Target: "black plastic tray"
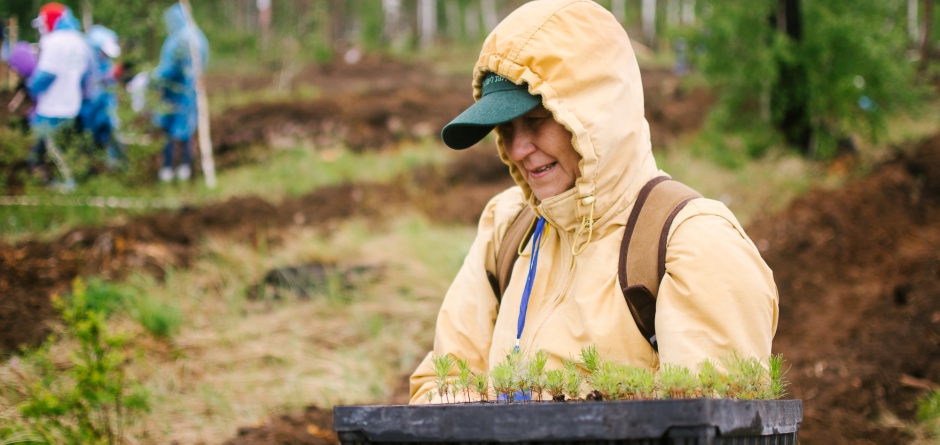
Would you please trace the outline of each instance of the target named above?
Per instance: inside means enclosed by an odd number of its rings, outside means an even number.
[[[346,445],[423,443],[427,444],[488,443],[567,443],[616,445],[620,444],[745,445],[796,444],[799,425],[802,420],[802,402],[798,400],[756,401],[721,399],[687,399],[679,400],[556,403],[552,402],[499,404],[489,403],[377,406],[338,406],[334,408],[334,427],[341,442]]]

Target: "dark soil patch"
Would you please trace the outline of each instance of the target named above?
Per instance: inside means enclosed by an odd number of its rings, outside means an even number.
[[[285,444],[298,445],[338,445],[339,441],[333,430],[333,420],[332,411],[324,410],[314,407],[308,407],[304,412],[276,417],[260,427],[244,427],[239,429],[237,437],[223,443],[227,445]]]
[[[793,203],[786,212],[753,224],[748,233],[756,243],[770,246],[763,255],[774,272],[780,295],[780,320],[774,346],[792,365],[789,375],[791,397],[804,399],[805,419],[801,429],[801,444],[904,443],[909,439],[901,430],[880,425],[877,416],[889,411],[908,421],[914,418],[916,400],[926,391],[901,384],[906,375],[940,383],[940,224],[940,136],[924,143],[915,155],[886,164],[870,176],[835,191],[815,191]]]
[[[266,239],[268,230],[294,225],[303,225],[327,229],[337,222],[355,216],[379,220],[409,208],[424,212],[437,223],[475,224],[489,199],[512,184],[492,146],[481,146],[461,152],[452,164],[441,171],[426,168],[413,177],[405,177],[387,184],[346,184],[323,188],[302,197],[289,198],[275,205],[258,197],[239,197],[200,208],[186,208],[136,217],[124,224],[107,227],[89,227],[73,229],[51,242],[26,241],[13,245],[0,244],[0,347],[0,353],[14,351],[18,346],[42,341],[50,328],[48,322],[55,318],[49,295],[68,291],[70,281],[79,276],[99,276],[117,279],[132,270],[146,272],[162,279],[166,267],[186,268],[197,253],[203,236],[221,233],[236,239],[276,242]]]
[[[650,69],[642,71],[645,107],[646,111],[645,116],[650,126],[652,144],[654,148],[663,148],[672,144],[684,134],[696,131],[701,127],[714,102],[714,98],[710,92],[702,88],[690,88],[682,84],[682,79],[667,69]]]

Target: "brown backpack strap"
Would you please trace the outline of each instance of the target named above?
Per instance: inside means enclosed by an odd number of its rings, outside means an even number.
[[[514,265],[519,256],[518,249],[524,238],[526,245],[531,237],[532,233],[529,229],[536,216],[535,212],[528,206],[524,206],[505,234],[496,255],[496,272],[487,271],[488,278],[499,304],[511,277]]]
[[[655,327],[656,301],[660,284],[665,274],[665,262],[668,234],[674,218],[690,200],[701,197],[699,193],[681,183],[662,176],[653,179],[642,188],[627,223],[621,247],[618,273],[622,291],[632,315],[640,331],[658,352]]]

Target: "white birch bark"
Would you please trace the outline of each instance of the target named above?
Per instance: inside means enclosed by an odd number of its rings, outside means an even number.
[[[620,24],[624,24],[626,18],[625,15],[626,0],[611,0],[611,10],[614,16]]]
[[[684,0],[682,8],[682,24],[688,26],[694,26],[696,19],[696,0]]]
[[[657,0],[642,0],[642,8],[641,12],[643,33],[647,43],[650,47],[654,47],[656,39],[656,12]]]
[[[667,9],[666,13],[667,23],[669,28],[675,28],[679,26],[680,22],[681,5],[680,0],[668,0],[666,7]]]
[[[480,29],[480,11],[476,3],[468,3],[464,12],[464,26],[467,37],[471,39],[475,39],[479,37]]]
[[[419,0],[418,7],[418,21],[420,40],[420,44],[423,49],[427,49],[433,46],[437,24],[436,0]]]
[[[384,21],[383,32],[387,39],[391,41],[395,41],[399,35],[401,28],[401,22],[402,14],[401,5],[401,0],[382,0],[382,4],[384,15]]]
[[[911,40],[916,42],[920,40],[918,26],[918,0],[908,0],[907,5],[907,29]]]
[[[483,22],[487,32],[488,33],[494,29],[499,24],[499,18],[494,0],[480,0],[481,10],[483,18]]]

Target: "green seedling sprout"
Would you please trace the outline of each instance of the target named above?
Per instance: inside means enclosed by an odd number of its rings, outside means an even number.
[[[516,367],[512,358],[512,354],[508,354],[504,360],[493,367],[490,373],[492,381],[492,385],[498,399],[500,394],[505,394],[509,402],[513,402],[516,385],[515,381],[519,378],[516,375]]]
[[[771,355],[769,362],[770,394],[770,399],[774,400],[779,399],[786,395],[786,386],[789,384],[783,379],[788,370],[783,369],[784,361],[782,354]]]
[[[662,366],[659,373],[659,377],[660,389],[664,398],[675,399],[683,399],[692,397],[698,385],[698,380],[688,368],[681,366],[667,363]]]
[[[546,371],[545,388],[554,401],[564,401],[566,376],[565,371],[560,369],[555,369]]]
[[[545,376],[545,370],[548,360],[549,354],[543,350],[539,350],[532,359],[529,360],[527,368],[527,384],[530,395],[530,398],[537,394],[539,401],[542,401],[542,393],[546,387]]]
[[[434,371],[438,394],[440,394],[442,398],[447,397],[450,384],[448,377],[456,361],[455,357],[449,354],[444,355],[433,355],[431,359],[432,366]]]
[[[618,400],[623,398],[622,389],[622,385],[624,374],[623,366],[612,361],[604,360],[597,364],[597,370],[588,376],[588,383],[595,390],[599,392],[604,400]]]
[[[431,389],[426,392],[427,403],[429,404],[433,401],[434,395],[434,391],[435,390]]]
[[[489,395],[489,380],[490,378],[489,373],[484,372],[480,373],[475,373],[471,375],[471,384],[473,392],[478,396],[481,401],[488,401]]]
[[[581,392],[581,388],[584,382],[584,376],[578,368],[577,361],[562,359],[562,363],[565,368],[565,393],[569,399],[576,400],[580,399]]]
[[[469,366],[468,360],[464,359],[458,359],[456,364],[457,366],[459,375],[457,379],[455,388],[466,396],[466,401],[470,403],[471,382],[472,372]]]
[[[652,371],[648,369],[631,366],[625,366],[623,371],[624,373],[623,390],[627,399],[640,400],[655,399],[655,377]]]
[[[584,347],[581,350],[581,363],[590,374],[596,373],[600,368],[601,364],[601,360],[597,345],[590,346]]]
[[[762,391],[763,381],[766,376],[766,370],[757,358],[752,357],[748,358],[741,358],[735,353],[721,359],[726,370],[725,379],[727,390],[726,396],[731,398],[740,399],[757,399],[766,398],[767,391]]]
[[[723,398],[726,392],[726,388],[723,382],[722,375],[714,363],[707,359],[699,365],[698,379],[703,397],[712,397]]]

